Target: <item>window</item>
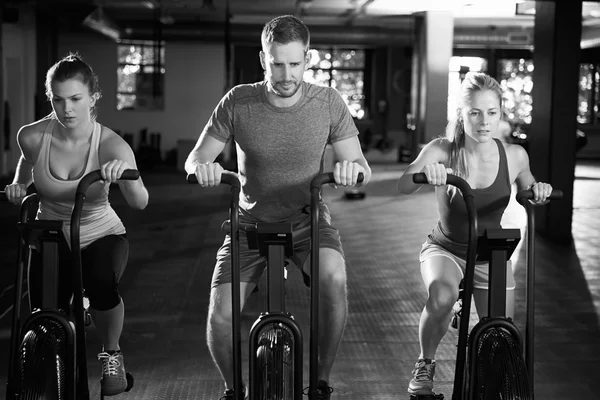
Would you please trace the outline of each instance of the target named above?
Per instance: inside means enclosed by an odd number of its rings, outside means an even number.
[[[600,102],[598,89],[600,77],[599,71],[600,65],[589,63],[580,64],[579,85],[579,94],[577,120],[579,124],[598,124],[598,103]]]
[[[504,111],[509,122],[518,126],[529,125],[532,120],[532,114],[533,104],[532,93],[533,83],[532,76],[534,68],[532,60],[527,60],[522,59],[500,59],[498,67],[499,82],[503,90]]]
[[[133,41],[131,42],[120,42],[118,46],[117,91],[117,110],[162,110],[164,106],[164,76],[165,72],[164,63],[165,57],[164,42],[142,41]]]
[[[359,119],[365,118],[365,99],[364,88],[365,66],[365,50],[360,50],[333,48],[316,48],[310,50],[311,56],[310,67],[304,72],[304,80],[308,82],[323,86],[329,86],[334,88],[339,92],[346,103],[353,117]]]

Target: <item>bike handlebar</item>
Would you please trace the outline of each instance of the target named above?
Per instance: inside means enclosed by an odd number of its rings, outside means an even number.
[[[238,176],[235,172],[231,171],[223,170],[221,177],[221,183],[227,184],[233,187],[240,188],[241,184]],[[195,174],[188,174],[186,178],[187,182],[191,184],[197,184],[198,182],[197,178]]]
[[[100,170],[96,170],[87,174],[82,178],[77,187],[76,195],[85,194],[90,185],[97,181],[102,180],[103,178]],[[126,169],[122,174],[119,180],[137,180],[140,175],[139,171],[134,169]]]
[[[332,171],[331,172],[318,175],[311,181],[311,188],[315,187],[319,187],[325,184],[332,183],[336,182]],[[236,173],[231,171],[223,171],[221,178],[221,183],[240,188],[241,184],[238,177]],[[186,178],[187,182],[191,184],[198,184],[197,178],[195,174],[188,174]],[[363,172],[359,173],[357,182],[360,183],[364,181],[364,177]]]
[[[473,196],[472,193],[472,189],[468,183],[463,179],[455,175],[449,174],[447,176],[447,184],[452,185],[458,188],[462,193],[464,198],[469,196]],[[425,173],[415,173],[413,176],[413,182],[417,184],[429,184]]]
[[[335,178],[333,172],[329,172],[327,173],[323,173],[318,175],[312,179],[310,186],[311,189],[316,188],[320,188],[323,184],[335,183]],[[364,180],[364,174],[360,171],[357,178],[357,183],[362,183]]]
[[[526,189],[519,191],[516,196],[517,203],[518,202],[522,204],[525,200],[529,200],[534,198],[534,194],[532,190],[530,189]],[[558,200],[563,198],[563,192],[562,190],[554,189],[551,194],[548,198],[550,200]]]

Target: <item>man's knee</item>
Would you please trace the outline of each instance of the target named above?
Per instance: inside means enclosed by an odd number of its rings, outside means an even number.
[[[320,259],[319,278],[322,283],[330,287],[346,287],[346,274],[345,261],[342,255],[336,250],[328,248],[320,248]]]

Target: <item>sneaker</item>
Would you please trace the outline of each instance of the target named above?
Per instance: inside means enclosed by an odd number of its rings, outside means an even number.
[[[127,387],[127,382],[125,369],[123,360],[123,356],[120,351],[108,352],[104,351],[98,354],[98,359],[102,361],[102,369],[101,390],[104,395],[109,396],[113,396],[121,393],[125,391]]]
[[[228,389],[226,390],[225,391],[223,397],[220,398],[220,400],[233,400],[234,398],[234,390],[232,389]],[[244,399],[249,399],[249,392],[247,386],[245,386],[244,389]]]
[[[435,360],[425,359],[419,359],[415,365],[413,372],[413,377],[409,384],[408,393],[416,395],[425,395],[433,393],[433,380],[435,372]]]
[[[317,384],[317,396],[318,400],[330,400],[331,394],[333,392],[333,388],[329,386],[327,382],[323,380],[319,380]],[[303,389],[303,394],[306,396],[310,395],[309,394],[309,387],[307,387]]]

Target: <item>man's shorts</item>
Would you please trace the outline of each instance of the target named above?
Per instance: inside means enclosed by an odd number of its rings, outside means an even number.
[[[421,263],[430,258],[436,256],[441,256],[446,257],[453,261],[459,270],[463,279],[466,271],[466,261],[438,245],[425,242],[422,247],[419,257]],[[474,274],[474,289],[488,289],[489,275],[489,263],[476,263]],[[506,277],[506,290],[514,290],[516,285],[511,260],[507,260]]]
[[[309,259],[311,244],[311,214],[306,208],[291,217],[279,222],[292,224],[292,232],[294,243],[294,255],[286,261],[296,266],[304,275],[306,282],[310,274],[310,263],[305,262]],[[258,283],[266,267],[266,257],[260,255],[258,249],[249,249],[246,234],[242,229],[239,234],[240,270],[240,282]],[[339,231],[331,225],[331,217],[327,206],[321,201],[319,216],[319,242],[320,248],[330,248],[337,251],[344,257]],[[217,253],[215,268],[213,274],[211,286],[213,288],[223,283],[231,283],[230,235],[227,234],[222,245]],[[249,219],[244,214],[240,213],[239,222],[248,224],[257,222]]]

